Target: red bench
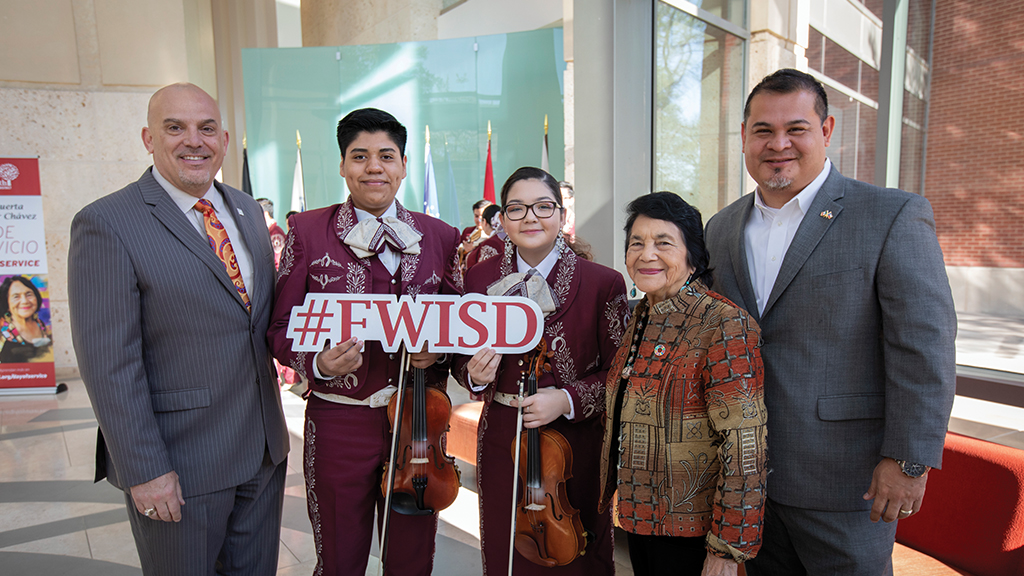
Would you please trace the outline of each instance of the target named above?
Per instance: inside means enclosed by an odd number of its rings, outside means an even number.
[[[910,518],[899,522],[893,558],[895,576],[932,576],[962,574],[972,576],[1024,576],[1024,450],[1009,447],[950,433],[946,438],[942,469],[930,472],[922,511]]]

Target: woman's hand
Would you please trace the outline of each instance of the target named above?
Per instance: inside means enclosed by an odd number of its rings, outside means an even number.
[[[714,555],[709,552],[706,557],[701,576],[737,576],[738,566],[737,562],[731,559],[722,558]]]
[[[502,355],[489,348],[484,348],[475,353],[466,366],[474,387],[484,386],[492,383],[496,380],[497,374],[497,369],[501,361]]]
[[[523,420],[525,428],[535,428],[549,423],[561,416],[569,413],[571,408],[568,396],[560,389],[551,387],[539,389],[535,394],[524,399],[522,403],[523,409]]]

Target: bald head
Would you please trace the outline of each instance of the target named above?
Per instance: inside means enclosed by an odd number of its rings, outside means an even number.
[[[202,197],[209,189],[222,164],[228,141],[228,133],[223,129],[221,115],[216,102],[202,89],[192,84],[180,83],[163,87],[152,96],[149,103],[147,125],[141,132],[146,150],[153,155],[155,169],[175,187],[198,198]]]

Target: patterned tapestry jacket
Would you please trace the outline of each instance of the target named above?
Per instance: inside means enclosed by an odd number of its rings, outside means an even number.
[[[420,254],[402,254],[399,267],[394,275],[390,274],[377,257],[359,258],[343,240],[357,223],[352,200],[343,203],[294,215],[281,258],[276,287],[275,300],[268,336],[272,352],[283,365],[290,366],[307,378],[313,391],[364,399],[388,385],[397,383],[400,366],[397,354],[385,354],[379,342],[366,342],[362,363],[355,372],[327,380],[316,379],[312,370],[315,353],[291,351],[291,340],[286,334],[292,306],[303,304],[306,293],[390,294],[417,296],[421,294],[462,294],[463,280],[458,264],[458,231],[440,220],[421,213],[409,211],[396,201],[397,217],[423,235]],[[438,364],[426,370],[427,384],[444,389],[448,378],[448,366]]]
[[[606,398],[608,415],[601,469],[602,486],[601,509],[607,508],[617,488],[617,524],[629,532],[645,535],[696,536],[707,534],[708,549],[714,554],[742,562],[754,556],[760,547],[766,477],[766,412],[763,400],[763,369],[759,348],[759,327],[748,314],[698,281],[680,291],[676,296],[650,306],[645,298],[638,304],[609,373]],[[638,320],[649,314],[630,376],[623,380],[623,373]]]

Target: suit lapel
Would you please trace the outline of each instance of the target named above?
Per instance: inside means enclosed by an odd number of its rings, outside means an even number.
[[[842,205],[837,202],[844,196],[844,178],[833,165],[828,177],[815,197],[796,232],[783,261],[777,278],[765,307],[762,317],[767,316],[773,305],[793,280],[829,228],[842,210]]]
[[[144,201],[151,206],[152,214],[188,249],[211,270],[223,287],[232,293],[241,306],[245,307],[233,284],[227,274],[224,264],[209,245],[208,239],[198,232],[170,197],[153,177],[148,170],[138,182]]]
[[[733,273],[738,285],[743,302],[737,303],[751,314],[756,321],[760,321],[756,297],[751,283],[745,251],[745,230],[754,202],[753,194],[750,194],[748,200],[743,204],[738,218],[734,223],[728,239],[728,244],[730,252],[730,261],[733,267]]]

